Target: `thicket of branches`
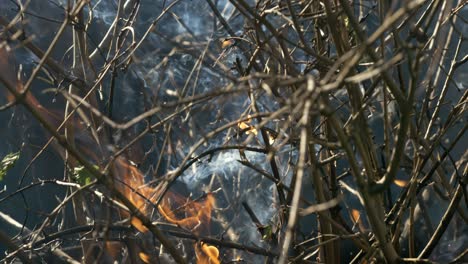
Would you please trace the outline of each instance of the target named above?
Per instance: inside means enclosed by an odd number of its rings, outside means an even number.
[[[0,74],[2,134],[0,180],[5,189],[0,192],[0,241],[6,251],[3,262],[46,263],[64,262],[183,263],[402,263],[463,262],[467,257],[467,154],[466,150],[467,106],[466,1],[419,0],[409,1],[286,0],[282,1],[211,0],[125,1],[42,1],[2,0],[0,10]],[[47,206],[35,205],[34,199],[45,199]],[[50,166],[50,170],[35,171],[36,166]]]

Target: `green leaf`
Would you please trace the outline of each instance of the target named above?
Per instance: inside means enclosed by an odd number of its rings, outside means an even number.
[[[4,180],[3,179],[6,175],[8,170],[12,168],[15,164],[17,160],[18,160],[20,156],[20,152],[17,152],[8,154],[1,160],[0,165],[0,181]]]
[[[91,183],[92,179],[94,178],[91,172],[90,172],[83,166],[79,166],[74,168],[73,169],[73,175],[76,181],[81,185],[86,185],[90,183]],[[95,164],[94,166],[98,169],[98,168]]]
[[[265,225],[267,226],[263,226],[263,234],[262,239],[266,241],[271,240],[273,236],[273,229],[271,225]]]

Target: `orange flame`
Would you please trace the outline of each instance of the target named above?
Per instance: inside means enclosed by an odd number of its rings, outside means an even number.
[[[225,49],[232,46],[233,44],[234,46],[235,41],[232,39],[227,39],[223,41],[222,42],[222,49]]]
[[[205,198],[200,201],[193,201],[189,199],[184,199],[174,193],[168,192],[162,202],[158,209],[163,216],[170,222],[192,231],[199,235],[208,231],[211,217],[211,212],[215,202],[214,194],[207,194]],[[125,195],[130,202],[139,210],[141,214],[150,215],[151,209],[150,204],[156,202],[156,190],[150,186],[145,185],[144,177],[142,173],[126,159],[120,157],[116,159],[111,167],[111,175],[113,176],[115,188],[120,192]],[[19,92],[23,92],[23,83],[17,78],[16,71],[13,65],[11,53],[4,48],[0,47],[0,75],[2,82],[6,82],[9,87],[13,87]],[[215,264],[220,263],[219,258],[219,252],[217,248],[211,245],[198,242],[195,245],[195,252],[198,264]],[[26,101],[38,111],[51,123],[61,122],[61,117],[55,114],[42,106],[32,93],[28,92],[24,97]],[[141,232],[146,232],[149,230],[135,217],[131,217],[131,225]],[[97,161],[102,159],[93,152],[93,148],[88,146],[81,146],[79,150],[89,155]],[[116,248],[115,244],[107,243],[106,248],[112,256],[117,256]],[[146,263],[150,262],[150,255],[140,251],[139,256],[142,261]],[[8,102],[13,102],[16,98],[7,90],[6,95]],[[185,215],[178,219],[178,210],[183,209]],[[130,217],[129,211],[122,211],[123,216]],[[78,127],[81,125],[73,120],[72,123]],[[176,210],[170,210],[175,205],[178,209]]]
[[[364,232],[365,230],[364,222],[363,221],[361,217],[361,213],[356,209],[351,209],[351,217],[355,224],[357,224],[360,231]]]
[[[173,223],[183,228],[188,229],[198,235],[207,234],[209,230],[212,209],[215,204],[215,199],[213,193],[208,193],[204,198],[197,201],[186,199],[172,192],[168,192],[162,200],[158,208],[159,212],[168,222]],[[155,191],[152,187],[145,185],[143,174],[135,167],[129,164],[124,159],[120,158],[115,161],[113,174],[116,181],[116,186],[119,191],[125,194],[135,207],[139,209],[141,213],[147,215],[151,213],[148,204],[155,201]],[[197,264],[215,264],[219,263],[219,252],[216,247],[202,243],[196,243],[194,247],[197,260]],[[147,228],[143,225],[139,219],[132,216],[131,223],[135,228],[141,232],[148,232]],[[144,262],[146,258],[144,254],[139,256]],[[129,216],[128,212],[122,212],[126,215]]]
[[[8,51],[5,47],[0,47],[0,72],[3,81],[10,87],[15,88],[17,92],[21,93],[23,90],[23,84],[20,80],[19,82],[16,69],[16,64],[14,60],[12,53]],[[41,112],[44,116],[48,116],[47,109],[43,108],[34,96],[29,92],[23,97],[28,103],[35,106],[39,112]],[[15,99],[14,95],[7,90],[6,95],[8,102],[13,102]]]
[[[245,133],[248,134],[253,133],[255,135],[259,134],[258,133],[257,129],[256,129],[253,127],[244,122],[240,122],[238,125],[238,126],[241,130],[245,130]]]
[[[402,187],[406,187],[406,186],[408,183],[408,181],[396,179],[395,178],[394,182],[397,186]]]
[[[357,223],[360,219],[360,212],[358,210],[354,209],[352,209],[351,214],[354,222]]]
[[[106,241],[105,244],[105,250],[107,254],[110,257],[114,260],[118,260],[119,259],[119,255],[121,251],[122,245],[122,243],[117,241]]]
[[[220,263],[219,258],[219,251],[216,247],[200,242],[195,244],[195,251],[197,260],[197,264],[218,264]]]
[[[172,193],[168,193],[161,203],[158,208],[161,214],[170,222],[176,224],[181,227],[188,229],[198,235],[208,232],[207,228],[209,227],[211,218],[211,212],[215,203],[215,199],[212,193],[208,193],[204,199],[200,201],[186,200],[179,196]],[[215,247],[202,242],[197,242],[194,246],[197,262],[197,264],[216,264],[220,263],[219,258],[219,250]],[[176,214],[181,211],[184,212],[185,216],[178,218]],[[171,211],[171,204],[177,206],[177,209]]]
[[[139,255],[140,259],[145,263],[151,263],[151,259],[149,255],[143,252],[140,252]]]
[[[210,225],[209,224],[211,216],[211,212],[215,202],[214,196],[211,193],[207,194],[203,201],[185,201],[182,197],[178,196],[173,193],[168,193],[163,200],[159,206],[159,210],[161,214],[165,217],[167,221],[188,229],[199,234],[203,231],[205,231],[200,229]],[[177,211],[181,211],[181,210],[185,213],[185,217],[178,219],[176,215]],[[175,210],[170,210],[171,204],[175,205],[179,208]]]
[[[153,193],[153,189],[150,187],[145,185],[144,180],[143,174],[135,167],[131,165],[126,161],[122,158],[119,158],[115,161],[112,172],[115,180],[115,187],[128,198],[131,203],[143,214],[148,215],[150,212],[149,202],[151,197]],[[148,232],[147,228],[143,225],[139,219],[135,217],[131,217],[131,223],[135,228],[141,232]],[[129,216],[129,212],[122,212],[125,216]]]
[[[238,125],[239,129],[246,132],[244,133],[247,134],[247,135],[252,133],[253,134],[256,136],[258,136],[258,130],[253,126],[252,126],[245,122],[239,122]],[[266,132],[268,137],[269,143],[272,144],[275,142],[275,136],[273,136],[271,132],[267,130]],[[249,119],[248,121],[250,121]]]

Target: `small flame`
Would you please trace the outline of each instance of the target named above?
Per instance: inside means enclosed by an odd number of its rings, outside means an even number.
[[[168,192],[164,197],[158,207],[160,213],[166,220],[190,231],[198,235],[207,234],[210,223],[212,210],[215,204],[215,199],[213,194],[209,193],[204,197],[197,201],[185,198],[172,192]],[[119,157],[114,164],[114,176],[116,180],[116,186],[119,191],[123,193],[142,214],[149,215],[151,212],[148,204],[155,202],[155,191],[152,187],[145,185],[143,174],[135,167],[131,165],[123,159]],[[194,247],[198,264],[216,264],[221,262],[218,260],[219,252],[216,247],[202,243],[196,243]],[[139,219],[132,217],[131,223],[135,228],[141,232],[148,232],[147,228],[143,225]],[[150,262],[149,256],[142,252],[138,254],[144,263]],[[129,216],[128,212],[122,212],[126,215]]]
[[[245,131],[246,134],[250,134],[251,133],[255,135],[258,135],[258,130],[244,122],[240,122],[238,125],[238,126],[241,130]]]
[[[115,241],[109,241],[105,242],[105,251],[108,256],[114,260],[118,260],[121,251],[122,245],[122,243]]]
[[[222,44],[222,48],[225,49],[233,45],[236,42],[232,39],[227,39],[223,41]]]
[[[240,122],[239,124],[238,122],[238,127],[247,134],[247,135],[252,133],[253,134],[256,136],[258,136],[258,131],[255,127],[250,125],[245,122]],[[266,135],[267,133],[269,143],[270,145],[274,143],[275,141],[275,137],[270,131],[266,130]],[[247,120],[250,121],[250,120],[251,119]]]
[[[220,263],[219,258],[219,250],[214,246],[201,242],[197,242],[195,245],[195,251],[197,260],[197,264],[218,264]]]
[[[360,221],[360,212],[358,210],[354,209],[351,210],[351,215],[354,222],[357,223]]]
[[[361,213],[356,209],[351,209],[351,215],[352,219],[354,222],[358,227],[361,232],[364,232],[365,230],[364,222],[363,221],[361,217]]]
[[[174,193],[168,192],[159,207],[160,212],[168,221],[176,224],[184,228],[192,230],[196,234],[200,235],[208,230],[211,218],[211,212],[216,201],[212,193],[208,194],[200,201],[193,201],[189,199],[184,199]],[[156,202],[156,189],[145,184],[144,175],[126,159],[118,157],[111,166],[111,175],[113,176],[115,188],[127,198],[139,211],[142,215],[150,215],[152,211],[150,205]],[[8,86],[13,87],[20,93],[23,89],[23,85],[17,76],[16,71],[13,65],[11,53],[3,47],[0,47],[0,73],[2,78],[6,81]],[[195,251],[197,258],[197,263],[202,264],[215,264],[220,263],[218,249],[214,246],[202,243],[195,243]],[[47,118],[49,123],[56,124],[62,122],[62,117],[55,114],[42,106],[32,93],[28,92],[25,96],[25,100],[46,118]],[[110,243],[106,243],[105,247],[107,252],[116,259],[121,249],[121,244]],[[143,233],[149,231],[137,217],[131,217],[131,224],[138,230]],[[95,152],[93,147],[81,147],[80,150],[87,154],[96,161],[101,160]],[[143,262],[148,263],[152,262],[150,256],[142,251],[138,255]],[[14,102],[15,98],[11,93],[7,91],[6,95],[8,102]],[[178,218],[177,215],[179,209],[183,209],[185,216]],[[123,210],[121,212],[125,217],[130,217],[130,213]],[[80,127],[80,123],[71,120],[75,127]],[[178,210],[170,210],[173,205],[178,206]]]
[[[275,142],[275,138],[271,133],[267,132],[269,141],[270,146],[271,145]]]
[[[16,88],[16,91],[20,93],[23,91],[23,83],[19,79],[16,68],[15,69],[16,64],[15,62],[13,53],[5,47],[0,47],[0,72],[4,80],[8,86]],[[36,107],[39,112],[44,116],[48,116],[47,110],[41,106],[37,99],[29,92],[28,92],[24,98],[30,104]],[[13,102],[16,100],[13,94],[6,90],[6,97],[9,102]]]
[[[202,201],[193,201],[189,200],[187,201],[176,195],[172,193],[168,193],[165,197],[161,203],[158,208],[161,214],[165,217],[167,221],[178,225],[181,227],[186,228],[198,234],[202,233],[207,226],[209,226],[211,216],[211,212],[214,205],[215,201],[213,194],[209,193],[206,196]],[[184,212],[186,215],[178,219],[179,218],[175,215],[179,212]],[[171,211],[171,204],[177,206],[177,209]]]
[[[144,181],[144,177],[142,173],[135,167],[131,165],[123,159],[120,158],[115,161],[113,168],[113,174],[116,181],[116,187],[120,192],[124,194],[135,207],[140,210],[140,213],[147,215],[150,213],[150,209],[148,205],[154,191],[151,187],[145,185]],[[147,228],[143,225],[139,219],[135,217],[131,217],[131,223],[135,228],[141,232],[148,232]],[[129,216],[128,212],[122,212],[124,215]]]
[[[395,178],[394,182],[397,186],[402,187],[402,188],[407,186],[408,182],[408,181],[396,179]]]
[[[159,211],[166,219],[166,220],[179,226],[185,228],[198,235],[208,232],[207,228],[209,227],[212,209],[215,204],[215,199],[212,193],[208,193],[201,201],[186,200],[181,197],[176,195],[173,193],[168,193],[159,206]],[[197,262],[197,264],[216,264],[220,263],[219,258],[219,250],[215,247],[202,242],[197,242],[194,246]],[[178,218],[177,215],[180,215],[180,212],[184,212],[185,216]],[[177,206],[176,210],[171,210],[171,206]]]
[[[139,258],[145,263],[151,263],[151,260],[149,255],[143,252],[140,252],[139,254]]]

